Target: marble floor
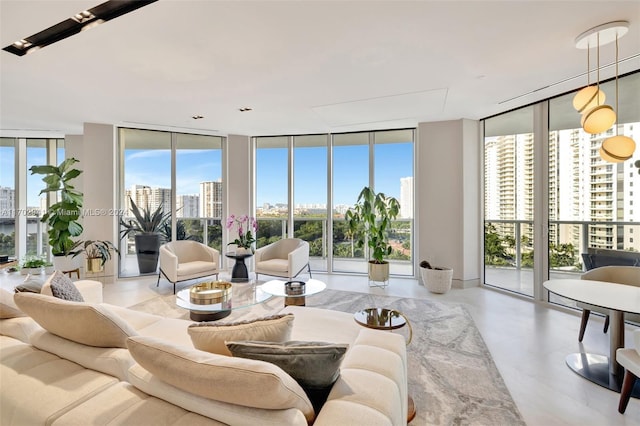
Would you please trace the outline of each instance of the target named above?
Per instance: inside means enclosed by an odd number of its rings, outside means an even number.
[[[564,359],[567,354],[581,351],[608,354],[608,334],[602,334],[603,318],[592,315],[582,345],[577,340],[580,318],[578,312],[548,305],[486,287],[454,289],[443,295],[431,294],[415,279],[392,279],[386,288],[369,288],[366,276],[324,275],[315,272],[313,277],[326,282],[329,288],[341,290],[464,303],[473,317],[514,400],[527,424],[533,426],[566,425],[640,425],[640,400],[632,399],[624,416],[617,412],[619,395],[592,383],[573,373],[565,364]],[[161,279],[160,287],[156,287],[156,277],[143,277],[122,279],[104,286],[104,301],[108,303],[124,306],[130,306],[160,295],[172,294],[172,285]],[[0,277],[0,287],[11,288],[20,277],[2,273]],[[626,335],[627,346],[632,345],[631,334],[635,327],[627,324]]]

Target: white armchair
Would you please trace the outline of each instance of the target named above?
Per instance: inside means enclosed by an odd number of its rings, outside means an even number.
[[[609,282],[640,287],[640,267],[632,266],[604,266],[598,268],[592,269],[582,274],[580,279]],[[591,311],[599,312],[605,316],[604,332],[607,333],[609,322],[609,311],[603,308],[581,302],[577,302],[577,306],[583,309],[581,324],[579,334],[579,341],[582,341]],[[625,313],[625,319],[640,323],[640,315],[635,314]]]
[[[159,286],[160,275],[164,275],[173,285],[175,295],[176,289],[176,283],[179,282],[211,275],[216,275],[216,280],[219,273],[219,251],[196,241],[186,240],[179,240],[163,244],[160,248],[159,258],[160,270],[158,276],[157,286]]]
[[[255,263],[256,281],[258,278],[258,274],[262,274],[286,278],[290,280],[295,277],[306,267],[311,278],[311,273],[309,263],[309,245],[306,241],[296,238],[285,238],[256,250],[255,255]]]
[[[629,401],[636,381],[640,373],[640,353],[638,352],[640,349],[640,330],[635,330],[633,335],[635,348],[621,348],[616,350],[616,361],[625,368],[625,375],[623,381],[619,403],[618,411],[623,414],[625,411]]]

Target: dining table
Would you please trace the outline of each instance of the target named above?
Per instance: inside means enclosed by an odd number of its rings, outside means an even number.
[[[543,282],[544,287],[552,293],[565,298],[601,307],[609,310],[610,323],[609,334],[609,355],[581,352],[569,354],[565,359],[568,366],[575,372],[585,378],[604,387],[620,392],[624,371],[623,367],[616,361],[616,350],[625,346],[625,333],[624,312],[640,314],[640,287],[601,281],[577,279],[554,279]],[[632,397],[640,397],[640,386],[635,387]]]

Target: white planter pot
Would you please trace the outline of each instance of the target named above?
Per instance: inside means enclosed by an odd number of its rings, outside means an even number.
[[[33,275],[40,275],[42,272],[42,268],[23,268],[26,269],[27,273]]]
[[[436,267],[436,269],[421,268],[421,277],[425,286],[430,292],[442,294],[447,292],[451,289],[453,270],[452,268]]]
[[[71,256],[53,256],[53,262],[55,270],[64,272],[73,270],[78,269],[80,265],[79,260],[80,262],[80,257],[75,258]]]

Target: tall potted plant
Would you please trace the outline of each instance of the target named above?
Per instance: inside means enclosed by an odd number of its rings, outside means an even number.
[[[151,212],[149,205],[145,208],[140,209],[130,197],[131,210],[135,218],[127,221],[121,219],[120,223],[122,227],[121,234],[121,238],[125,238],[133,233],[135,240],[136,252],[139,270],[141,274],[156,272],[162,236],[161,234],[163,227],[168,220],[171,213],[164,213],[161,204],[155,211]]]
[[[389,277],[389,264],[384,258],[393,252],[389,243],[387,233],[392,221],[396,219],[400,210],[400,203],[393,197],[389,197],[382,193],[375,193],[370,187],[364,187],[359,195],[355,206],[346,212],[345,219],[350,233],[353,237],[357,248],[368,247],[369,280],[387,282]]]
[[[83,241],[75,241],[71,238],[81,236],[83,228],[79,221],[83,204],[83,194],[72,185],[71,181],[80,175],[82,171],[72,167],[78,160],[73,157],[62,161],[59,166],[47,165],[30,167],[31,174],[39,174],[46,175],[41,179],[45,182],[46,186],[38,195],[51,193],[58,194],[57,202],[50,206],[48,211],[43,216],[41,221],[49,226],[48,235],[55,268],[64,271],[71,270],[77,267],[72,259]]]

